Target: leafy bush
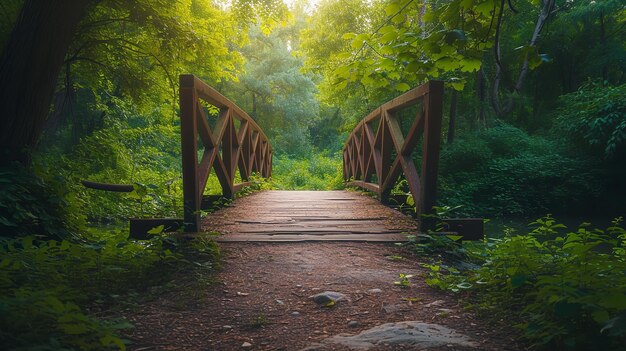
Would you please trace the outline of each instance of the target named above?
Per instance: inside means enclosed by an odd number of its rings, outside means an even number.
[[[272,180],[277,188],[288,190],[322,190],[343,189],[342,160],[337,157],[331,157],[327,155],[319,153],[315,153],[308,159],[293,159],[283,156],[274,158],[274,163]]]
[[[34,234],[38,234],[44,237],[61,239],[76,231],[82,223],[81,217],[77,213],[76,208],[63,198],[67,191],[59,182],[52,179],[46,181],[41,177],[16,164],[14,167],[0,169],[0,237],[15,237]]]
[[[444,149],[441,155],[440,177],[439,186],[441,203],[451,205],[462,205],[459,215],[495,217],[510,216],[529,216],[548,211],[576,213],[593,209],[605,192],[604,184],[601,180],[604,173],[602,169],[598,169],[596,160],[582,156],[575,157],[571,156],[555,142],[538,136],[530,136],[518,129],[507,125],[501,126],[470,134]]]
[[[171,238],[156,236],[145,242],[128,241],[124,232],[100,232],[84,233],[84,239],[80,242],[65,240],[39,240],[32,236],[0,241],[0,349],[13,350],[27,349],[50,350],[98,350],[114,348],[125,349],[124,342],[117,335],[117,330],[132,327],[127,322],[95,319],[86,312],[86,308],[100,310],[129,298],[138,292],[167,283],[176,272],[213,269],[220,253],[214,242],[205,238],[199,238],[189,243],[181,242]]]
[[[180,155],[180,139],[178,127],[159,124],[135,127],[122,126],[112,122],[108,127],[97,131],[81,140],[71,154],[62,157],[62,170],[55,166],[61,156],[52,153],[40,156],[37,162],[40,168],[57,171],[62,175],[68,185],[69,193],[75,196],[75,200],[82,204],[82,211],[90,221],[108,223],[124,220],[129,217],[180,217],[182,212],[182,185]],[[81,184],[81,179],[105,183],[134,184],[136,191],[129,194],[107,192],[84,188]]]
[[[482,261],[481,266],[462,270],[437,264],[427,265],[431,272],[427,281],[429,285],[457,292],[463,290],[472,292],[471,296],[479,308],[489,311],[490,315],[512,318],[518,321],[517,325],[534,345],[549,349],[586,349],[618,350],[622,348],[626,339],[626,231],[621,226],[621,218],[614,221],[612,226],[605,230],[594,229],[587,223],[581,224],[576,230],[564,232],[566,228],[548,215],[532,223],[533,229],[526,235],[515,235],[509,230],[502,239],[492,239],[480,245],[465,243],[464,253],[470,252],[473,259]]]
[[[621,152],[623,157],[623,150],[626,143],[626,84],[613,86],[591,81],[585,84],[577,91],[560,97],[561,108],[557,110],[557,130],[566,132],[574,142],[580,145],[582,140],[585,147],[607,158],[612,158]]]

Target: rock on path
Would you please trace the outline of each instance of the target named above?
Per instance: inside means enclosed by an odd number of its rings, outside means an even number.
[[[386,323],[361,332],[355,335],[340,334],[329,338],[301,350],[302,351],[325,350],[334,348],[331,346],[338,344],[356,350],[369,350],[379,345],[406,346],[413,347],[416,349],[420,349],[444,346],[478,347],[478,345],[468,337],[449,328],[436,324],[432,324],[415,321],[405,321],[394,323]]]

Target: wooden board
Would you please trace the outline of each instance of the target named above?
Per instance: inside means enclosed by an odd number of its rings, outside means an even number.
[[[374,199],[362,193],[347,191],[263,191],[237,200],[230,206],[211,214],[204,219],[202,227],[204,231],[216,231],[221,233],[217,241],[262,241],[279,242],[308,241],[361,241],[394,242],[406,241],[406,234],[415,234],[417,226],[415,221],[395,210],[384,206]]]

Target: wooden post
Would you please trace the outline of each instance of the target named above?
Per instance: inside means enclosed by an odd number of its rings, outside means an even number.
[[[198,231],[200,224],[200,216],[201,202],[198,181],[197,142],[197,135],[198,133],[196,120],[197,96],[194,81],[194,76],[190,75],[180,75],[180,105],[181,127],[181,143],[183,186],[184,224],[185,230],[193,232]]]
[[[439,81],[430,81],[428,84],[428,93],[425,98],[423,103],[424,115],[424,144],[422,156],[422,161],[421,180],[422,184],[420,197],[421,209],[420,215],[427,214],[433,214],[433,207],[436,203],[437,177],[441,135],[441,119],[443,107],[443,82]],[[433,229],[434,220],[422,220],[422,230],[427,229]]]

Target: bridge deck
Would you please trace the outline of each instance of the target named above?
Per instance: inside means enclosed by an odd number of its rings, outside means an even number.
[[[264,241],[280,242],[303,241],[362,241],[395,242],[407,240],[403,233],[415,233],[417,224],[410,218],[397,211],[380,204],[377,200],[357,192],[341,191],[264,191],[236,200],[233,204],[210,215],[203,222],[203,229],[209,231],[217,231],[222,234],[217,241]]]

